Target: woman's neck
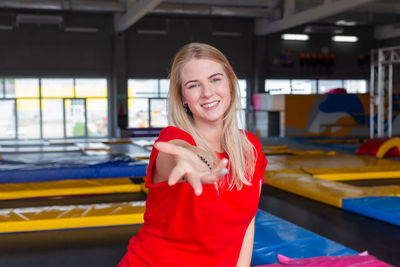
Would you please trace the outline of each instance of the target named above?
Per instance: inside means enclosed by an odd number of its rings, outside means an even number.
[[[196,127],[201,134],[206,140],[213,150],[217,152],[224,152],[222,146],[221,142],[221,138],[223,130],[223,126],[222,123],[218,123],[220,124],[196,124]]]

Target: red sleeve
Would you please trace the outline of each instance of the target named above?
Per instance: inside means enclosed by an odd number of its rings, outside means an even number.
[[[164,128],[160,133],[160,134],[158,138],[155,142],[161,141],[166,142],[177,139],[185,141],[190,144],[196,146],[196,144],[193,138],[186,132],[178,128],[171,126]],[[155,187],[159,187],[163,186],[167,184],[167,181],[158,183],[154,185],[151,181],[151,177],[153,166],[159,152],[156,148],[153,147],[150,155],[149,162],[147,169],[146,180],[146,187],[148,188]]]
[[[258,181],[263,179],[264,177],[265,171],[268,161],[263,153],[261,143],[256,136],[251,133],[247,132],[246,133],[246,134],[248,138],[253,145],[257,153],[256,158],[256,162],[254,175],[253,177],[255,181]]]

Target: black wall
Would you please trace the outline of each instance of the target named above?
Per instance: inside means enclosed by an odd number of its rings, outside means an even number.
[[[95,27],[99,29],[97,33],[88,33],[66,32],[57,25],[49,25],[23,24],[11,31],[5,30],[0,30],[0,75],[5,76],[72,76],[104,76],[108,77],[112,69],[112,15],[76,14],[67,13],[63,14],[64,20],[63,24],[67,27]],[[13,17],[13,12],[8,15]]]
[[[211,19],[202,17],[155,17],[150,16],[142,19],[127,31],[126,35],[127,43],[127,75],[130,77],[158,77],[167,77],[173,57],[178,50],[184,45],[191,42],[202,42],[210,44],[216,47],[224,53],[233,66],[239,77],[248,78],[251,73],[252,65],[253,21],[249,19],[223,19],[215,18]],[[139,34],[144,30],[152,30],[165,31],[166,34]],[[217,36],[212,34],[216,32],[222,32],[226,34],[233,34],[239,36]]]
[[[309,79],[369,79],[369,65],[368,58],[371,50],[374,46],[373,31],[373,27],[346,27],[342,35],[353,35],[358,36],[359,40],[355,43],[338,43],[331,40],[333,34],[321,33],[317,33],[309,34],[311,38],[307,41],[295,41],[283,40],[280,33],[276,33],[265,36],[264,46],[259,48],[261,53],[265,54],[264,59],[260,68],[264,74],[264,78],[286,78]],[[301,67],[299,58],[301,53],[313,53],[320,54],[333,53],[335,56],[335,61],[328,71],[326,67],[316,66],[318,67]],[[293,54],[293,66],[281,66],[280,59],[290,49]],[[287,31],[283,33],[304,33],[304,25]],[[359,59],[360,54],[366,56],[366,61],[362,65]]]

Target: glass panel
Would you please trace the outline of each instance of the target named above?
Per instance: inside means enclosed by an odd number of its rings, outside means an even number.
[[[151,106],[151,127],[164,127],[168,126],[168,122],[166,108],[166,99],[152,99],[150,100]]]
[[[129,119],[128,126],[131,128],[147,128],[149,127],[148,120],[149,122],[148,105],[148,99],[143,99],[138,98],[134,99],[129,99],[128,102],[128,115]]]
[[[342,80],[319,80],[318,83],[318,93],[320,94],[324,94],[328,92],[333,89],[340,88],[344,87],[343,86]]]
[[[75,80],[76,84],[76,97],[107,97],[107,79],[77,79]]]
[[[281,94],[289,94],[291,93],[290,80],[285,80],[271,79],[267,79],[269,80],[265,80],[265,91],[272,95]]]
[[[238,128],[241,129],[245,129],[246,123],[246,113],[244,109],[243,109],[241,113],[241,115],[237,110],[236,114],[238,123]]]
[[[88,130],[88,136],[92,137],[107,136],[108,134],[107,124],[108,122],[108,109],[107,98],[103,99],[87,99],[87,116],[88,124],[87,122]]]
[[[346,89],[347,93],[354,93],[354,94],[358,93],[362,94],[367,93],[367,81],[365,80],[344,80],[344,88]]]
[[[15,79],[5,79],[5,97],[12,98],[16,97],[15,90]]]
[[[128,97],[158,97],[158,79],[129,79],[128,82]]]
[[[15,96],[18,97],[39,97],[39,80],[37,79],[31,79],[21,78],[23,79],[17,78],[19,79],[8,79],[9,85],[10,87],[14,87],[15,91]]]
[[[42,97],[72,97],[74,96],[73,89],[73,79],[42,79]]]
[[[43,133],[43,138],[64,138],[63,117],[63,99],[42,99],[42,119],[43,127],[42,125]]]
[[[65,99],[65,109],[66,131],[66,137],[86,137],[86,131],[85,108],[85,99]]]
[[[247,81],[244,79],[240,79],[238,80],[240,91],[240,95],[242,98],[246,98],[247,92]]]
[[[39,103],[39,99],[17,99],[18,125],[18,139],[40,139],[40,122]]]
[[[2,79],[0,79],[0,98],[3,98],[4,96],[4,80]]]
[[[241,98],[241,103],[242,109],[246,109],[247,107],[247,102],[246,98]]]
[[[0,138],[4,139],[5,138],[16,138],[15,119],[15,104],[14,100],[0,100]]]
[[[247,81],[244,79],[239,79],[238,81],[240,90],[241,102],[242,107],[244,110],[247,106],[246,96],[247,94]]]
[[[169,89],[170,83],[169,85],[170,81],[169,79],[160,79],[160,97],[167,97]]]
[[[293,79],[292,82],[292,94],[316,94],[317,92],[317,85],[316,80],[309,80],[297,79]]]

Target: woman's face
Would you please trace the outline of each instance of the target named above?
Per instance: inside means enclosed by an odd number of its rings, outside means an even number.
[[[183,103],[188,105],[188,107],[192,113],[195,124],[204,123],[221,123],[225,113],[229,107],[231,100],[231,92],[227,75],[222,65],[214,61],[203,58],[197,59],[193,58],[184,64],[181,73],[181,84],[183,100]]]

